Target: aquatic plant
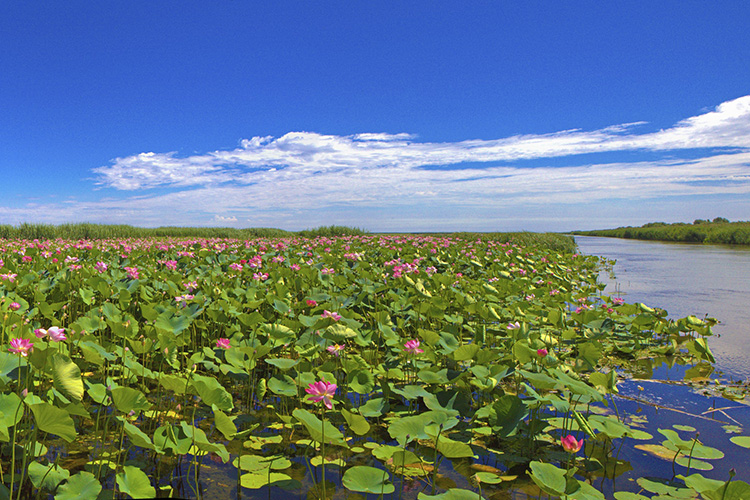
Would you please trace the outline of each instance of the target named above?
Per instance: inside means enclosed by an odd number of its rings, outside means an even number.
[[[671,321],[663,310],[601,295],[598,259],[543,247],[481,237],[349,235],[344,237],[227,239],[213,238],[131,238],[96,240],[0,240],[4,278],[0,283],[0,312],[3,317],[0,358],[0,498],[97,498],[100,494],[139,497],[174,494],[198,498],[220,487],[213,477],[231,478],[240,495],[280,488],[309,491],[313,498],[328,498],[338,490],[413,498],[477,498],[508,490],[573,498],[604,498],[603,487],[628,474],[629,463],[618,455],[623,447],[664,459],[668,478],[618,482],[617,500],[670,494],[666,487],[712,499],[745,491],[745,481],[709,478],[707,467],[720,462],[719,450],[666,428],[659,443],[624,409],[628,401],[617,386],[630,376],[644,377],[662,362],[685,365],[687,379],[707,380],[714,360],[706,340],[715,320],[690,317]],[[747,440],[735,439],[730,446],[747,446]]]

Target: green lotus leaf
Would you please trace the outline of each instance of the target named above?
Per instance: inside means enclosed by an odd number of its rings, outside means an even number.
[[[750,448],[750,436],[735,436],[731,438],[730,437],[730,441],[736,445],[739,446],[746,448]]]
[[[37,427],[42,431],[57,435],[68,442],[72,442],[77,435],[74,423],[72,419],[67,411],[56,407],[45,402],[42,402],[30,405]]]
[[[300,360],[295,360],[287,358],[266,358],[265,362],[274,366],[278,368],[283,371],[287,371],[298,364]]]
[[[232,440],[237,433],[237,429],[232,419],[223,412],[215,405],[212,406],[214,414],[214,422],[215,426],[227,440]]]
[[[6,427],[6,428],[15,426],[21,419],[24,413],[22,399],[15,393],[9,393],[5,394],[0,394],[0,426]]]
[[[123,413],[129,413],[132,411],[144,411],[149,409],[152,405],[141,391],[128,387],[114,387],[111,392],[112,399],[117,409]]]
[[[298,388],[294,379],[287,375],[275,375],[267,381],[267,386],[269,390],[275,394],[292,397],[298,396]]]
[[[296,409],[291,413],[296,419],[302,423],[307,430],[310,436],[314,441],[323,442],[325,435],[325,443],[348,447],[340,430],[332,425],[327,419],[325,422],[325,428],[323,422],[310,412],[302,409]]]
[[[123,472],[118,473],[115,478],[119,491],[133,498],[155,498],[156,494],[156,490],[151,484],[149,477],[140,469],[136,467],[127,465],[123,467]]]
[[[31,481],[35,488],[38,488],[53,493],[59,484],[70,477],[69,471],[55,464],[43,465],[35,461],[28,464],[28,474]]]
[[[418,500],[482,500],[482,497],[475,492],[470,490],[454,488],[452,488],[443,493],[435,495],[430,495],[420,492],[417,497]]]
[[[257,473],[254,472],[241,475],[240,478],[240,483],[242,487],[252,489],[257,489],[292,480],[292,479],[288,474],[273,472],[265,473],[267,472]]]
[[[364,417],[360,415],[356,414],[350,412],[345,409],[340,409],[341,412],[345,419],[347,423],[349,428],[356,434],[360,436],[366,435],[370,430],[370,425]]]
[[[359,370],[349,373],[347,377],[347,382],[353,391],[359,394],[368,394],[373,391],[375,384],[375,378],[369,370],[365,369],[363,370]]]
[[[391,437],[396,440],[402,445],[418,439],[429,439],[432,437],[426,432],[426,427],[433,422],[430,416],[423,414],[419,415],[399,418],[392,421],[388,427],[388,432]]]
[[[84,393],[84,387],[79,367],[68,357],[62,354],[56,353],[48,359],[48,364],[52,373],[52,377],[55,388],[71,400],[77,401],[81,401]]]
[[[102,485],[91,472],[82,471],[68,478],[68,480],[58,488],[54,500],[96,500],[102,489]]]
[[[363,405],[359,407],[359,413],[365,417],[376,418],[383,415],[387,404],[384,398],[371,398]]]
[[[465,458],[474,457],[475,455],[471,448],[468,444],[450,439],[448,437],[440,435],[437,448],[439,452],[447,458]]]
[[[344,487],[351,491],[376,494],[390,494],[395,491],[395,487],[389,481],[389,475],[387,471],[368,466],[354,466],[345,471],[342,479],[342,483]]]
[[[118,416],[117,418],[123,425],[125,434],[127,435],[133,445],[143,448],[154,450],[155,449],[150,437],[143,432],[137,427],[123,418]]]
[[[215,405],[220,409],[224,411],[230,411],[234,407],[231,395],[218,380],[212,377],[205,376],[194,374],[191,384],[194,388],[205,404],[209,406]]]
[[[567,483],[565,471],[551,464],[537,461],[533,461],[529,464],[531,471],[531,477],[535,484],[541,488],[545,492],[556,495],[563,495],[566,490]]]

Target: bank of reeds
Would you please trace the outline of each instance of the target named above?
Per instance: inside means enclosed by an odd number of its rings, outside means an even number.
[[[302,237],[306,238],[348,236],[355,236],[369,234],[366,230],[353,227],[332,225],[294,232],[275,228],[246,228],[242,229],[223,227],[169,227],[146,228],[127,225],[113,225],[86,223],[73,223],[56,225],[46,224],[24,223],[19,225],[0,225],[0,239],[48,240],[53,239],[88,240],[119,238],[157,238],[161,237],[188,238],[224,238],[237,239]],[[455,233],[435,233],[462,239],[480,239],[514,243],[524,246],[533,246],[550,249],[555,251],[571,253],[577,249],[572,237],[554,233],[510,232],[457,232]]]
[[[730,222],[723,220],[713,222],[709,221],[698,220],[693,223],[650,223],[640,227],[622,227],[614,229],[583,231],[574,231],[572,234],[590,236],[601,236],[632,239],[715,244],[742,245],[750,245],[750,221]]]
[[[292,232],[274,228],[246,228],[242,229],[223,227],[168,227],[146,228],[127,225],[113,225],[86,223],[76,223],[56,225],[46,224],[24,223],[16,226],[10,225],[0,225],[0,238],[9,239],[45,240],[54,239],[90,240],[94,239],[170,237],[183,238],[223,238],[240,239],[288,237],[298,236],[312,238],[320,236],[343,236],[367,234],[364,230],[342,226],[325,226],[313,229],[296,232]]]
[[[524,247],[540,247],[560,252],[573,253],[577,247],[573,237],[557,233],[537,233],[525,231],[521,232],[489,232],[485,233],[467,232],[460,232],[451,234],[452,237],[457,237],[463,239],[478,239],[498,241],[503,243],[508,242],[517,244]]]

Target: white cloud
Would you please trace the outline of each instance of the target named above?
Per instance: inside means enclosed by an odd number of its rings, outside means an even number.
[[[214,221],[220,223],[235,223],[238,221],[237,217],[231,216],[227,216],[215,215],[214,217]]]
[[[36,221],[54,223],[86,220],[98,222],[144,225],[232,225],[269,226],[297,229],[330,223],[354,225],[375,230],[453,230],[467,228],[467,221],[474,221],[474,229],[503,229],[508,219],[531,221],[525,229],[548,229],[537,222],[544,219],[566,221],[565,229],[596,226],[594,213],[571,223],[583,206],[595,204],[611,218],[658,220],[660,215],[647,213],[660,203],[667,205],[666,197],[692,197],[691,209],[699,210],[698,198],[714,202],[718,196],[750,200],[750,95],[721,104],[715,110],[680,121],[672,127],[652,133],[633,133],[642,122],[614,126],[591,132],[575,130],[543,135],[526,135],[493,140],[474,140],[450,143],[420,143],[408,134],[362,133],[349,136],[324,135],[310,132],[292,132],[278,138],[258,137],[242,141],[239,148],[180,158],[174,153],[143,153],[114,160],[111,165],[95,169],[100,186],[118,189],[122,193],[92,202],[73,202],[64,206],[36,204],[17,209],[0,208],[0,217],[11,222]],[[650,161],[592,162],[584,165],[527,167],[517,160],[562,158],[578,154],[617,151],[663,151],[661,157]],[[731,209],[715,215],[747,218],[750,202],[734,203]],[[463,162],[492,162],[481,168],[444,168]],[[688,149],[703,156],[689,159],[676,157]],[[158,187],[172,189],[167,193],[146,191]],[[613,211],[614,206],[628,206],[630,211]],[[686,215],[685,220],[712,214]]]
[[[263,183],[272,178],[281,181],[314,177],[322,173],[347,171],[359,174],[384,168],[413,171],[417,166],[452,165],[468,162],[509,162],[526,159],[552,158],[591,153],[640,150],[671,151],[701,148],[750,148],[750,95],[720,104],[714,111],[686,119],[668,129],[646,134],[627,134],[628,129],[643,122],[613,126],[590,132],[575,130],[542,135],[525,135],[493,140],[472,140],[450,143],[413,143],[409,134],[362,133],[349,136],[324,135],[311,132],[291,132],[279,138],[259,137],[241,141],[241,148],[179,158],[173,153],[144,153],[114,160],[112,165],[96,168],[99,184],[121,190],[134,190],[158,187],[176,187]]]

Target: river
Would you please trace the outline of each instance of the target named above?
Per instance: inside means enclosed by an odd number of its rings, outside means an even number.
[[[691,314],[701,318],[706,315],[719,319],[720,323],[713,328],[715,335],[708,340],[716,361],[716,367],[732,380],[750,380],[750,248],[711,245],[657,242],[598,237],[574,236],[580,252],[616,260],[613,277],[603,271],[599,279],[607,285],[604,294],[620,295],[628,302],[640,302],[667,310],[670,318],[680,318]]]

